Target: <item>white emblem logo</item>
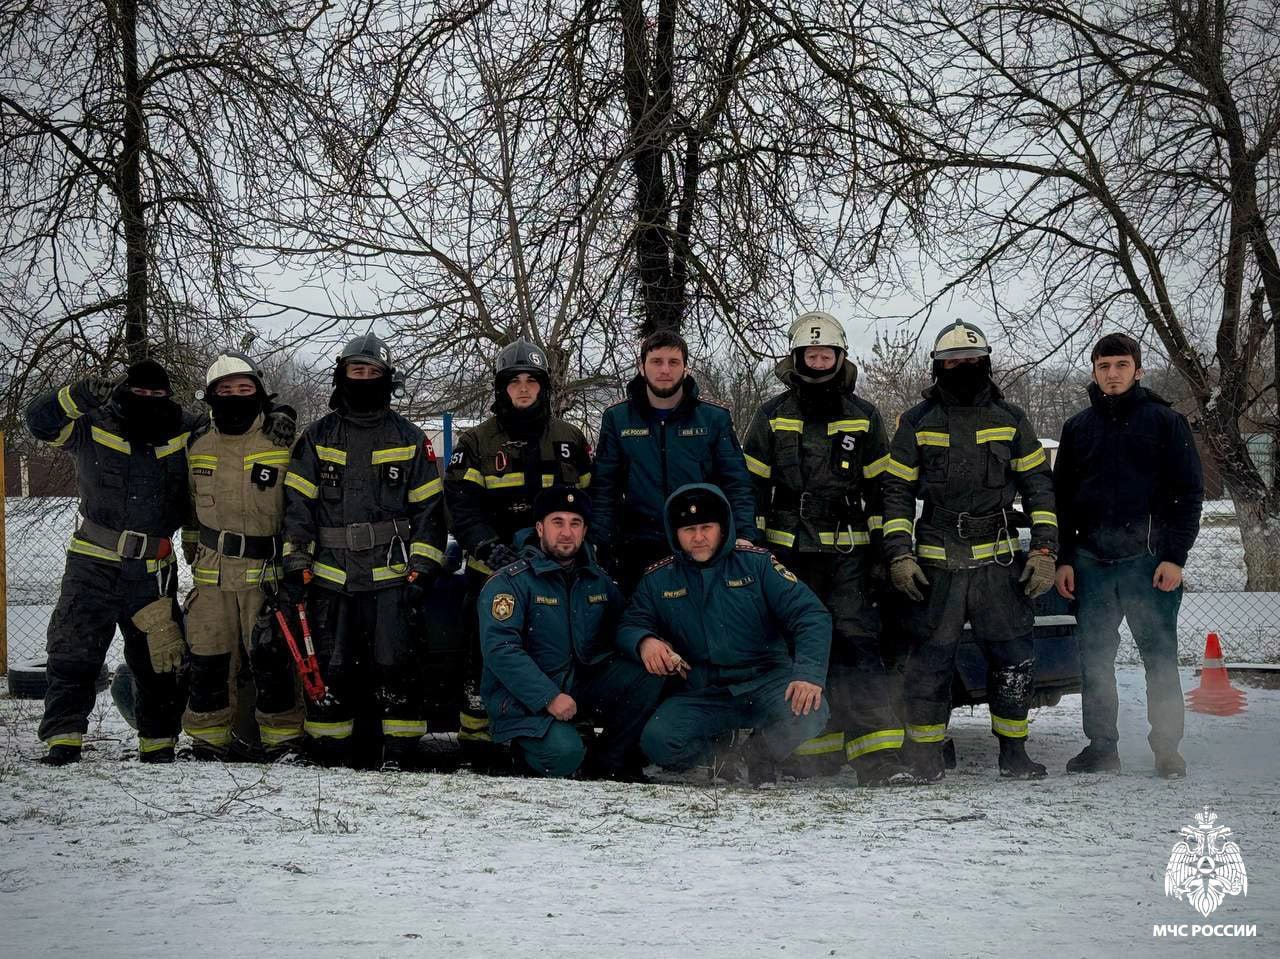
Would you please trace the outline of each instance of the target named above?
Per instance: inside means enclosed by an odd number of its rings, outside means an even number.
[[[1165,871],[1165,893],[1180,900],[1184,899],[1205,918],[1221,905],[1227,895],[1247,895],[1247,876],[1239,845],[1229,839],[1232,830],[1225,826],[1216,826],[1217,815],[1206,805],[1196,817],[1197,826],[1184,826],[1180,831],[1184,839],[1174,845]]]

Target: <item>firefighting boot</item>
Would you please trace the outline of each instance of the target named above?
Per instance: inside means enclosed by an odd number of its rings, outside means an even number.
[[[859,758],[854,765],[859,785],[874,788],[911,785],[915,783],[915,778],[903,761],[898,749],[877,751]]]
[[[170,745],[151,748],[147,747],[139,750],[139,762],[147,764],[171,764],[175,762],[175,747]]]
[[[1001,777],[1022,780],[1037,780],[1047,777],[1047,770],[1045,766],[1032,760],[1026,753],[1025,738],[1014,738],[1003,736],[997,736],[1000,744],[999,767]]]
[[[940,783],[945,777],[945,763],[942,743],[920,743],[908,741],[904,746],[902,752],[910,779],[903,785],[922,785]]]
[[[420,741],[416,738],[409,737],[383,736],[382,771],[401,771],[412,772],[421,771],[426,768],[426,758],[420,746]]]
[[[1177,750],[1157,753],[1155,759],[1156,772],[1159,777],[1168,780],[1182,779],[1186,777],[1187,768],[1185,761]]]
[[[81,761],[82,749],[81,745],[61,744],[56,744],[51,746],[46,754],[40,757],[38,761],[45,765],[60,767]]]
[[[350,737],[340,738],[329,736],[311,736],[307,745],[307,756],[314,764],[324,767],[349,767],[352,763],[353,751]]]
[[[1084,773],[1120,773],[1121,764],[1115,744],[1103,741],[1092,741],[1080,752],[1066,763],[1066,772],[1073,774]]]

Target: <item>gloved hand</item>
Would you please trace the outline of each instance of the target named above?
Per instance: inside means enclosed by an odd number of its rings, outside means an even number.
[[[282,600],[291,607],[307,600],[309,578],[306,569],[286,570],[281,580],[279,592]]]
[[[491,570],[496,571],[519,560],[520,556],[518,552],[510,546],[504,543],[495,541],[481,554],[481,559]]]
[[[95,375],[84,378],[74,385],[75,398],[78,406],[86,408],[95,408],[109,401],[117,386],[117,382],[109,378]]]
[[[420,609],[424,608],[429,594],[433,588],[436,578],[440,573],[440,568],[434,565],[427,567],[419,567],[411,570],[406,579],[406,601],[415,608]]]
[[[288,448],[292,447],[296,434],[296,413],[292,407],[285,405],[276,405],[264,418],[262,429],[265,435],[274,445]]]
[[[145,634],[152,668],[157,674],[177,671],[181,665],[187,647],[181,629],[173,618],[172,602],[167,596],[154,601],[135,613],[132,619],[135,626]]]
[[[925,598],[919,587],[930,585],[915,557],[909,554],[904,554],[891,560],[889,568],[889,576],[894,588],[912,600],[921,603]]]
[[[1028,596],[1034,598],[1041,595],[1054,585],[1056,574],[1056,557],[1045,550],[1035,550],[1029,554],[1023,571],[1018,581],[1026,583],[1024,592]]]

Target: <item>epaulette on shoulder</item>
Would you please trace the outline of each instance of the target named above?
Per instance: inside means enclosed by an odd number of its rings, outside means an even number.
[[[766,548],[753,545],[735,544],[735,551],[739,551],[759,554],[772,555],[770,551]]]
[[[674,562],[675,558],[674,553],[662,559],[657,561],[646,567],[642,574],[642,577],[662,568]]]
[[[485,583],[500,575],[504,575],[515,576],[531,569],[529,562],[524,559],[520,559],[491,573]]]
[[[721,410],[727,414],[731,414],[731,411],[728,406],[722,403],[699,396],[698,399],[698,403],[710,407]]]

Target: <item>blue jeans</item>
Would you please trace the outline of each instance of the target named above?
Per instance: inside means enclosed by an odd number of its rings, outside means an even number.
[[[657,765],[674,770],[685,770],[697,765],[709,755],[717,738],[733,729],[752,728],[761,737],[765,750],[774,761],[782,761],[800,744],[820,734],[825,728],[830,711],[825,694],[819,708],[804,716],[794,716],[784,694],[793,677],[791,667],[771,671],[754,691],[735,695],[726,688],[714,687],[673,695],[660,705],[643,730],[640,742],[642,751]]]
[[[1080,548],[1076,556],[1077,637],[1081,660],[1083,729],[1086,736],[1097,745],[1114,747],[1118,739],[1117,719],[1118,705],[1114,666],[1119,643],[1119,625],[1126,619],[1145,666],[1150,745],[1156,753],[1176,751],[1184,733],[1183,699],[1177,661],[1177,619],[1183,589],[1165,592],[1151,585],[1159,560],[1150,554],[1117,561],[1103,560]]]

